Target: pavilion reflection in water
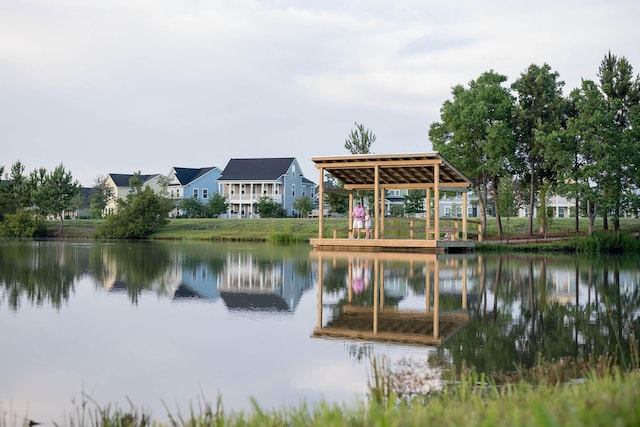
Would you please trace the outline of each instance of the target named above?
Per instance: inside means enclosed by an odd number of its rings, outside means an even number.
[[[311,256],[317,258],[318,304],[317,326],[311,336],[319,337],[379,341],[402,344],[437,346],[441,344],[469,321],[467,282],[467,258],[446,258],[446,263],[438,254],[363,253],[324,251],[312,251]],[[399,302],[406,292],[402,288],[410,284],[423,290],[424,296],[421,306],[402,308]],[[454,275],[459,281],[460,287],[454,291],[447,289],[448,295],[456,294],[457,306],[453,308],[447,303],[448,310],[441,310],[442,282],[450,283]],[[331,302],[331,292],[342,295],[339,300]]]

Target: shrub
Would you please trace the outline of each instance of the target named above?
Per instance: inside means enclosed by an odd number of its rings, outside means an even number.
[[[41,237],[46,235],[46,227],[44,222],[25,210],[21,210],[14,214],[7,214],[3,222],[0,223],[0,237],[15,237],[19,238],[28,237]]]

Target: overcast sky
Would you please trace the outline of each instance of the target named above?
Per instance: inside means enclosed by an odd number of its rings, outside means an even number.
[[[491,69],[507,76],[509,85],[531,64],[549,64],[565,83],[564,94],[579,86],[581,78],[595,79],[600,63],[607,52],[629,59],[636,75],[640,70],[640,3],[636,0],[580,1],[535,1],[320,0],[308,1],[278,0],[0,0],[0,163],[7,171],[16,160],[24,162],[27,174],[40,166],[52,171],[61,162],[83,186],[93,186],[96,176],[112,173],[168,173],[172,167],[225,167],[230,158],[259,157],[297,157],[306,177],[317,183],[319,178],[311,157],[348,154],[343,143],[356,122],[364,124],[378,137],[371,150],[378,154],[429,152],[428,130],[454,85],[465,84]]]

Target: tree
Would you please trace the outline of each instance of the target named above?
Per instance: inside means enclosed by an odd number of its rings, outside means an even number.
[[[600,88],[604,98],[604,113],[608,122],[602,130],[600,152],[602,157],[599,159],[604,203],[610,207],[614,220],[614,231],[619,231],[619,221],[621,209],[627,198],[625,194],[628,189],[639,183],[637,169],[640,165],[640,143],[636,137],[638,130],[633,128],[632,124],[633,120],[632,115],[637,112],[640,101],[640,85],[639,78],[633,76],[633,68],[625,57],[619,58],[609,52],[602,61],[598,73]]]
[[[352,154],[371,154],[371,145],[376,141],[376,136],[367,128],[365,128],[364,124],[358,124],[356,121],[355,125],[355,129],[352,129],[344,145],[347,150]],[[373,191],[358,191],[355,197],[359,199],[364,206],[364,199],[373,200]],[[348,210],[348,208],[344,211]]]
[[[215,217],[221,214],[226,213],[229,206],[227,195],[219,193],[215,193],[209,201],[207,205],[207,210],[209,215]]]
[[[409,190],[407,195],[404,198],[404,212],[408,215],[414,215],[418,213],[424,212],[424,205],[426,196],[426,192],[423,190]]]
[[[537,190],[544,180],[553,179],[554,167],[547,161],[553,158],[546,155],[550,144],[554,143],[552,136],[554,132],[561,129],[561,121],[567,105],[562,97],[562,89],[564,82],[558,80],[559,74],[551,71],[551,67],[547,64],[540,66],[532,64],[527,69],[510,87],[517,92],[517,102],[514,117],[515,132],[517,144],[516,153],[522,164],[521,175],[528,177],[530,189],[528,234],[533,235],[533,215]],[[543,220],[540,227],[546,227]]]
[[[39,174],[40,178],[43,182],[36,191],[37,207],[46,215],[50,214],[59,218],[60,224],[58,232],[62,232],[64,227],[64,212],[71,207],[74,199],[81,190],[80,184],[74,180],[70,171],[66,171],[63,164],[59,164],[51,173],[45,174],[44,169],[40,169]]]
[[[446,101],[441,108],[441,121],[430,124],[429,136],[434,148],[471,179],[474,190],[478,198],[482,229],[486,231],[486,214],[489,190],[494,192],[494,199],[498,197],[498,183],[501,177],[507,176],[514,167],[515,160],[514,153],[515,141],[511,124],[513,105],[513,99],[508,89],[501,86],[506,80],[505,76],[490,71],[483,73],[478,79],[470,81],[468,90],[461,85],[455,86],[452,91],[453,99]],[[498,230],[501,234],[501,222],[498,221]]]
[[[302,217],[306,217],[313,209],[314,205],[312,200],[308,196],[304,195],[299,198],[293,203],[293,208],[299,212]]]
[[[134,172],[129,181],[129,185],[134,191],[137,194],[141,192],[144,182],[142,178],[141,171],[136,171],[138,172]]]
[[[349,207],[349,199],[343,183],[329,174],[326,174],[326,183],[325,187],[331,187],[326,189],[324,197],[332,212],[342,215],[347,214]]]
[[[355,125],[356,129],[352,129],[344,145],[347,150],[353,154],[367,154],[371,153],[370,149],[372,144],[376,141],[376,136],[368,129],[364,127],[364,124],[358,124],[356,121]]]
[[[94,186],[90,198],[90,206],[89,213],[91,218],[102,218],[108,202],[113,196],[111,188],[108,186],[106,177],[99,175],[94,180]]]
[[[6,183],[1,179],[4,174],[4,166],[0,166],[0,223],[3,219],[5,214],[9,213],[8,192],[8,187]]]
[[[15,213],[23,209],[30,207],[32,203],[30,190],[28,181],[28,177],[24,175],[25,166],[20,161],[16,161],[11,167],[11,171],[7,179],[7,184],[6,193],[9,212]]]
[[[199,218],[205,215],[206,208],[201,202],[194,198],[189,197],[181,200],[178,206],[180,210],[184,211],[186,218]]]
[[[157,231],[159,228],[168,223],[167,217],[173,206],[172,201],[157,194],[148,186],[138,193],[128,194],[126,198],[118,200],[118,208],[117,213],[108,215],[105,221],[97,233],[101,237],[125,239],[136,239],[143,238]]]
[[[285,217],[286,214],[282,206],[278,203],[274,201],[274,199],[268,196],[261,196],[258,200],[255,206],[261,218],[274,218]]]

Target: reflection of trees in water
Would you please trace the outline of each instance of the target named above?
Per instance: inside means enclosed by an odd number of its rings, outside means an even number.
[[[25,301],[37,304],[51,303],[54,307],[60,307],[62,303],[68,300],[76,281],[84,274],[90,275],[97,283],[98,287],[126,291],[132,303],[137,303],[141,292],[152,291],[160,295],[172,295],[180,274],[204,267],[215,275],[223,271],[229,252],[248,252],[263,268],[272,268],[275,261],[291,260],[295,270],[303,277],[309,277],[311,269],[307,250],[295,246],[274,248],[268,245],[224,245],[207,242],[188,243],[139,241],[131,242],[122,241],[101,243],[79,243],[59,241],[13,242],[0,245],[0,303],[6,300],[8,305],[15,310]]]
[[[639,362],[637,353],[638,339],[633,331],[640,327],[640,283],[620,283],[621,271],[637,272],[637,267],[625,258],[601,258],[597,261],[572,257],[549,257],[514,255],[487,256],[483,255],[480,260],[481,303],[476,307],[473,320],[438,349],[440,356],[449,355],[453,364],[458,367],[465,363],[475,366],[479,371],[513,370],[517,366],[532,367],[539,357],[546,360],[573,357],[581,359],[594,358],[605,355],[614,355],[618,362],[627,366],[638,366]],[[563,302],[558,301],[553,293],[554,283],[549,268],[560,266],[567,275],[572,275],[576,284],[572,295],[567,295]],[[490,304],[488,296],[489,289],[496,296]]]
[[[1,302],[6,300],[8,306],[16,311],[24,301],[39,305],[50,304],[55,308],[60,308],[63,303],[68,301],[70,295],[74,290],[74,283],[82,274],[87,263],[85,252],[76,246],[59,242],[24,242],[1,245],[0,250],[0,282]]]
[[[175,266],[175,259],[172,260],[167,246],[150,242],[118,242],[114,244],[101,246],[100,262],[93,265],[92,276],[103,278],[103,281],[98,282],[99,286],[110,286],[118,284],[125,289],[132,303],[137,303],[139,296],[143,291],[152,289],[154,284],[161,294],[166,288],[167,284],[166,280],[168,271]]]

